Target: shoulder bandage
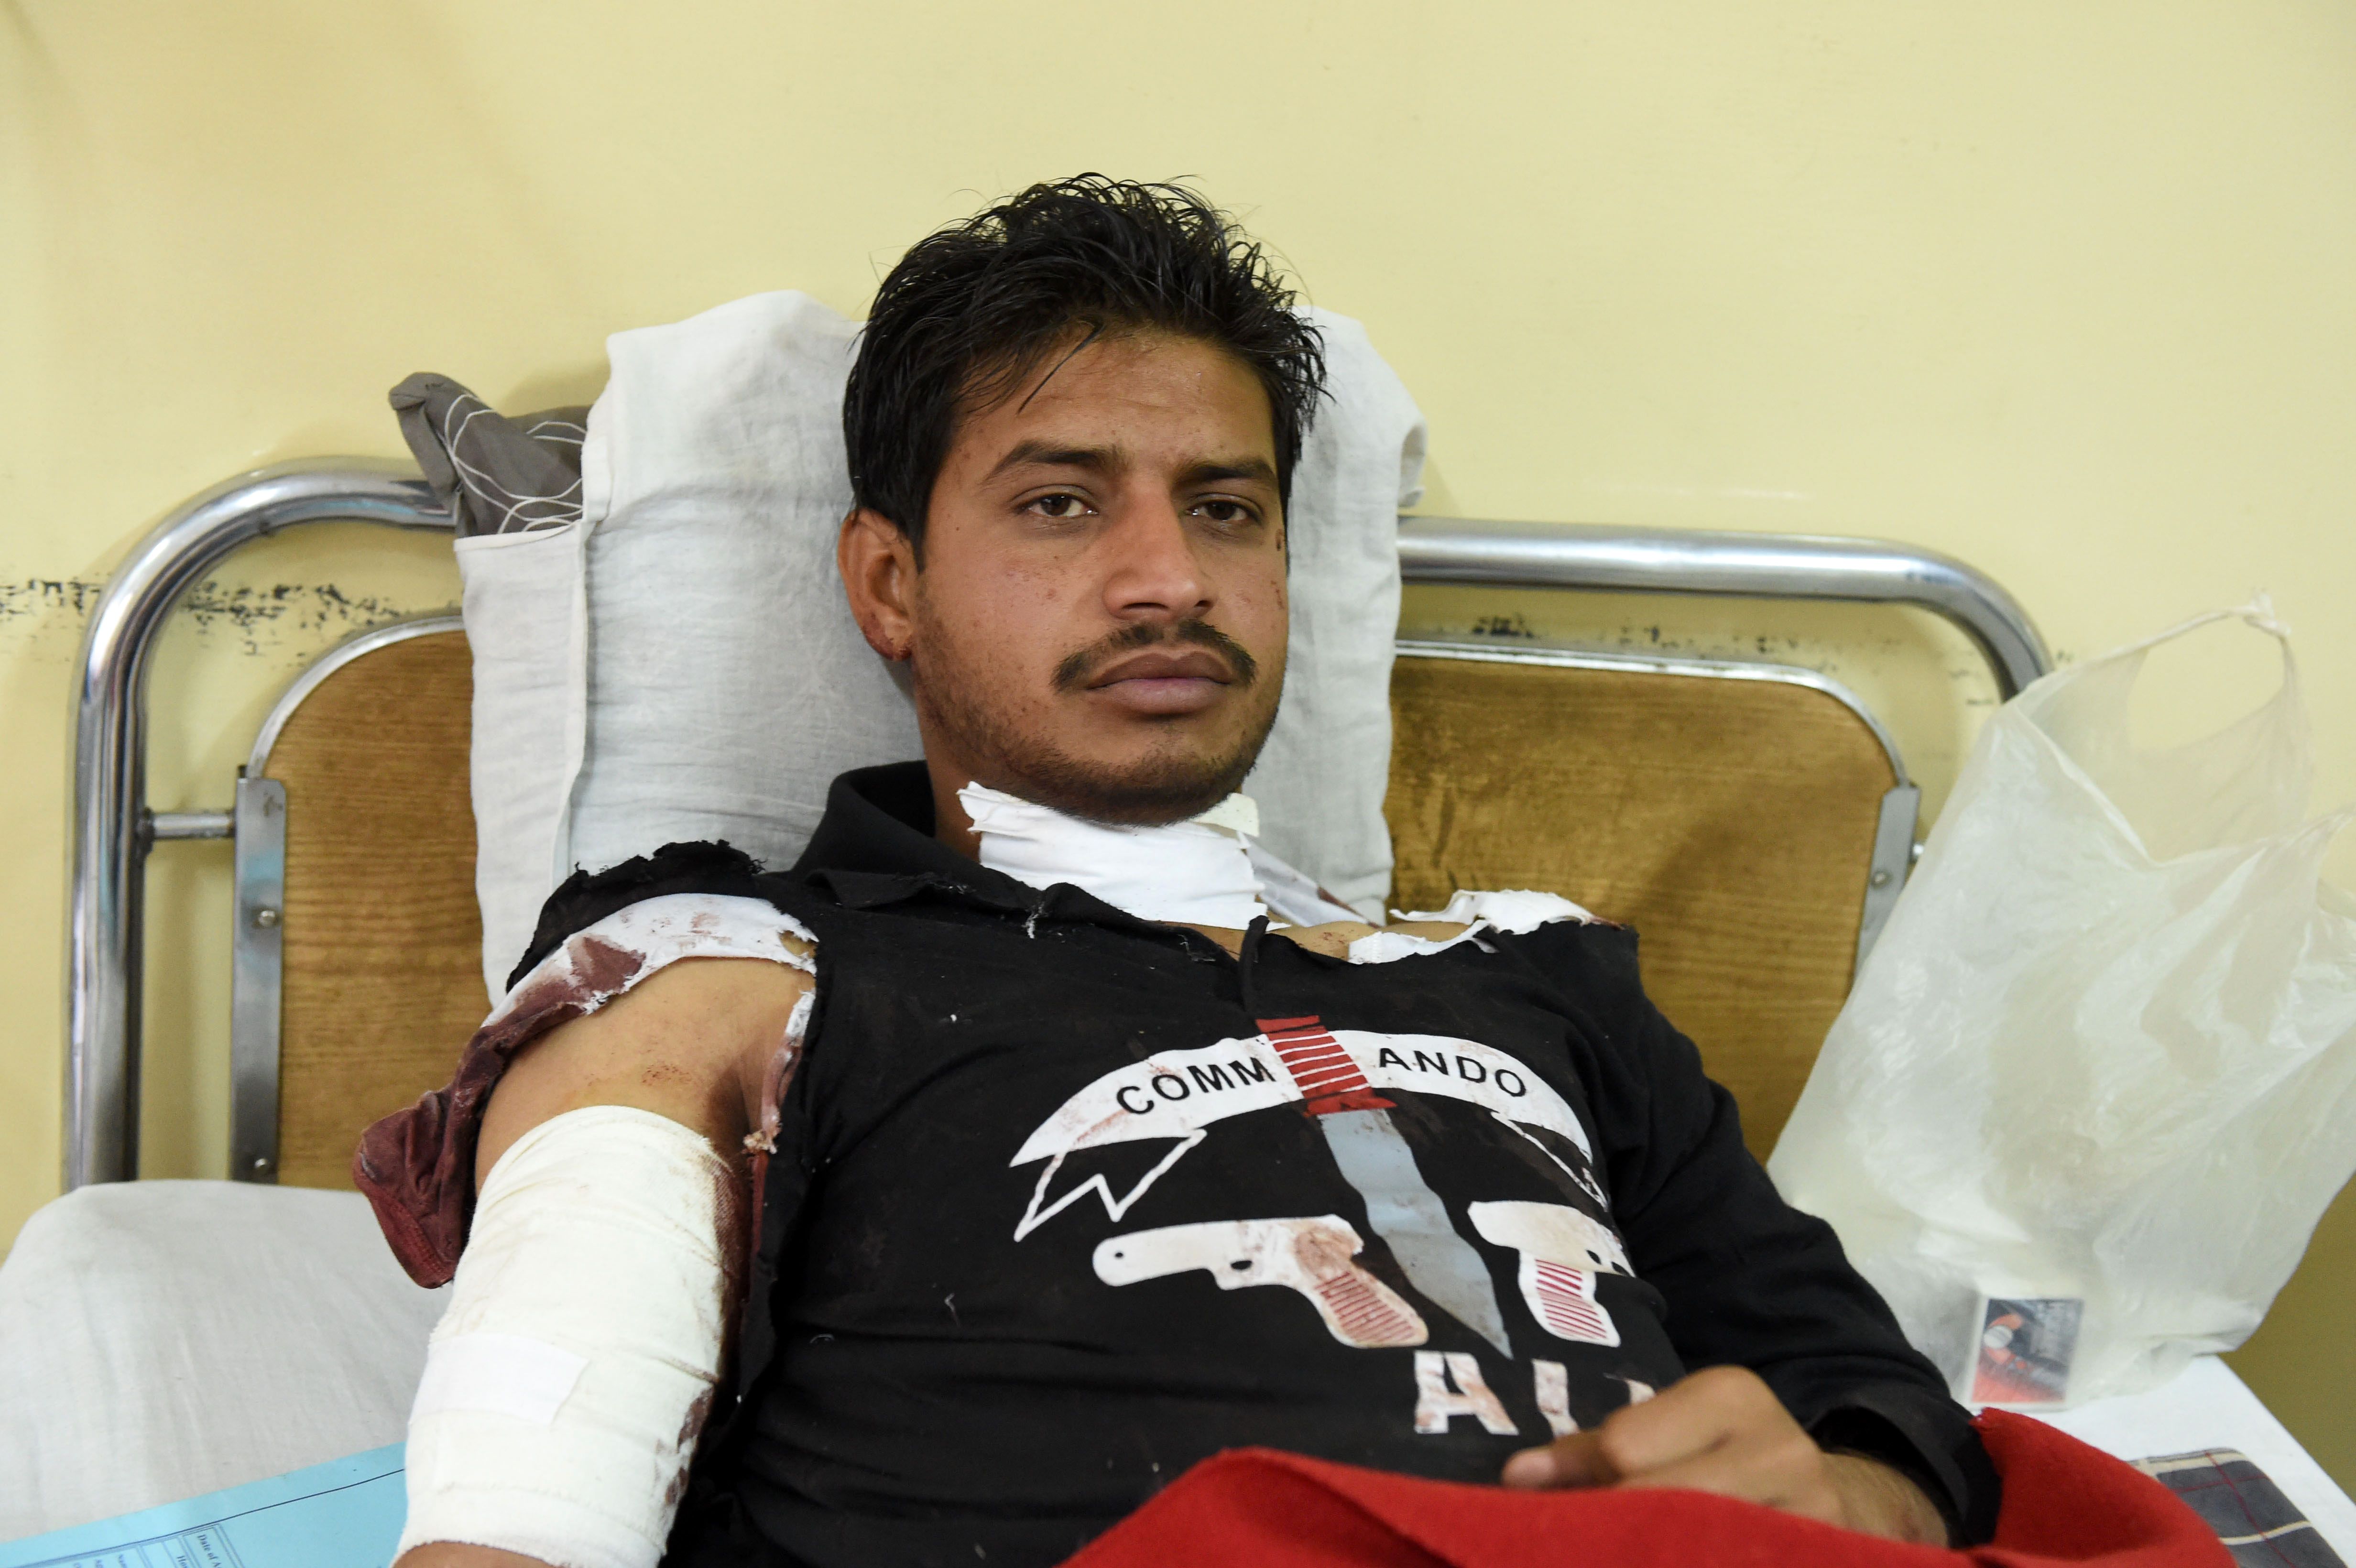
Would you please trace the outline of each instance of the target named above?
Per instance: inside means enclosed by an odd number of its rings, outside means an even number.
[[[447,1310],[434,1330],[408,1430],[407,1521],[396,1552],[437,1541],[519,1552],[561,1568],[653,1568],[661,1555],[720,1365],[725,1315],[725,1221],[737,1177],[700,1134],[651,1112],[602,1105],[562,1114],[530,1131],[506,1152],[486,1179]]]
[[[512,986],[482,1027],[492,1029],[518,1015],[566,1001],[592,1012],[680,959],[711,957],[759,958],[815,973],[814,962],[789,944],[789,938],[814,946],[817,939],[806,925],[760,899],[734,895],[683,893],[659,896],[627,905],[571,936]]]
[[[1483,933],[1494,931],[1506,934],[1524,934],[1558,920],[1597,924],[1597,917],[1579,905],[1550,892],[1522,891],[1458,891],[1443,910],[1435,912],[1391,912],[1400,922],[1461,923],[1466,928],[1452,938],[1432,939],[1397,931],[1380,930],[1349,944],[1346,955],[1353,964],[1373,964],[1440,952],[1466,942],[1477,943]]]

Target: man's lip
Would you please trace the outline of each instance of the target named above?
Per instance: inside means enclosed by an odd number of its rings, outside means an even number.
[[[1090,688],[1099,688],[1129,680],[1209,679],[1225,685],[1232,681],[1232,675],[1223,661],[1207,651],[1190,651],[1182,654],[1152,649],[1117,662],[1089,682]]]

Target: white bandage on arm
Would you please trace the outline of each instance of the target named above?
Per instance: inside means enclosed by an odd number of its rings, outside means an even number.
[[[397,1551],[436,1541],[506,1549],[564,1568],[652,1568],[661,1554],[719,1368],[724,1324],[724,1197],[737,1179],[703,1136],[668,1118],[632,1108],[600,1106],[567,1113],[530,1130],[505,1153],[484,1183],[448,1309],[435,1328],[410,1424],[407,1453],[408,1518]]]

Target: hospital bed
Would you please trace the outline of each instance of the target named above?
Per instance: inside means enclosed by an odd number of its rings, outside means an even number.
[[[64,1313],[132,1309],[113,1337],[164,1339],[173,1378],[219,1392],[130,1391],[110,1419],[208,1423],[208,1452],[190,1462],[152,1454],[102,1493],[48,1473],[58,1512],[0,1522],[0,1537],[273,1473],[397,1437],[435,1298],[398,1281],[356,1196],[282,1189],[348,1188],[348,1156],[361,1126],[446,1079],[455,1051],[485,1011],[467,789],[469,658],[455,616],[408,621],[368,631],[313,662],[268,713],[229,801],[214,811],[155,814],[145,805],[145,688],[158,635],[178,597],[250,540],[324,522],[448,530],[453,521],[413,470],[374,461],[293,464],[231,479],[177,510],[134,551],[96,609],[80,676],[70,896],[65,1199],[34,1220],[20,1245],[67,1249],[87,1276]],[[1437,909],[1455,886],[1552,888],[1644,933],[1648,986],[1738,1096],[1753,1151],[1765,1157],[1913,860],[1919,795],[1887,726],[1846,687],[1811,669],[1764,662],[1649,657],[1515,642],[1406,640],[1396,648],[1388,819],[1396,859],[1391,903]],[[1407,582],[1850,601],[1924,608],[1962,629],[2008,698],[2049,667],[2036,628],[2000,586],[1957,560],[1876,540],[1399,517],[1399,571]],[[234,841],[230,1175],[244,1188],[172,1182],[143,1204],[137,1177],[144,865],[157,845],[203,837]],[[2208,1360],[2179,1424],[2206,1444],[2259,1454],[2304,1509],[2356,1556],[2356,1510],[2221,1364]],[[192,1328],[173,1291],[142,1288],[143,1269],[245,1276]],[[255,1408],[281,1401],[337,1402],[347,1424],[241,1418],[230,1392]],[[2136,1446],[2138,1416],[2097,1411],[2086,1432]],[[103,1422],[89,1416],[51,1447],[65,1454],[104,1442]]]

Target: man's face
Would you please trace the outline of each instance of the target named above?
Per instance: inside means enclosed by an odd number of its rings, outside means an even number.
[[[1275,715],[1284,672],[1287,612],[1283,533],[1269,400],[1253,373],[1223,351],[1194,339],[1139,333],[1095,338],[1068,355],[1058,347],[996,404],[965,415],[934,486],[919,571],[895,529],[856,513],[844,530],[843,568],[853,607],[873,644],[912,663],[919,720],[938,796],[967,778],[1099,821],[1152,823],[1191,816],[1235,789],[1255,759]]]

